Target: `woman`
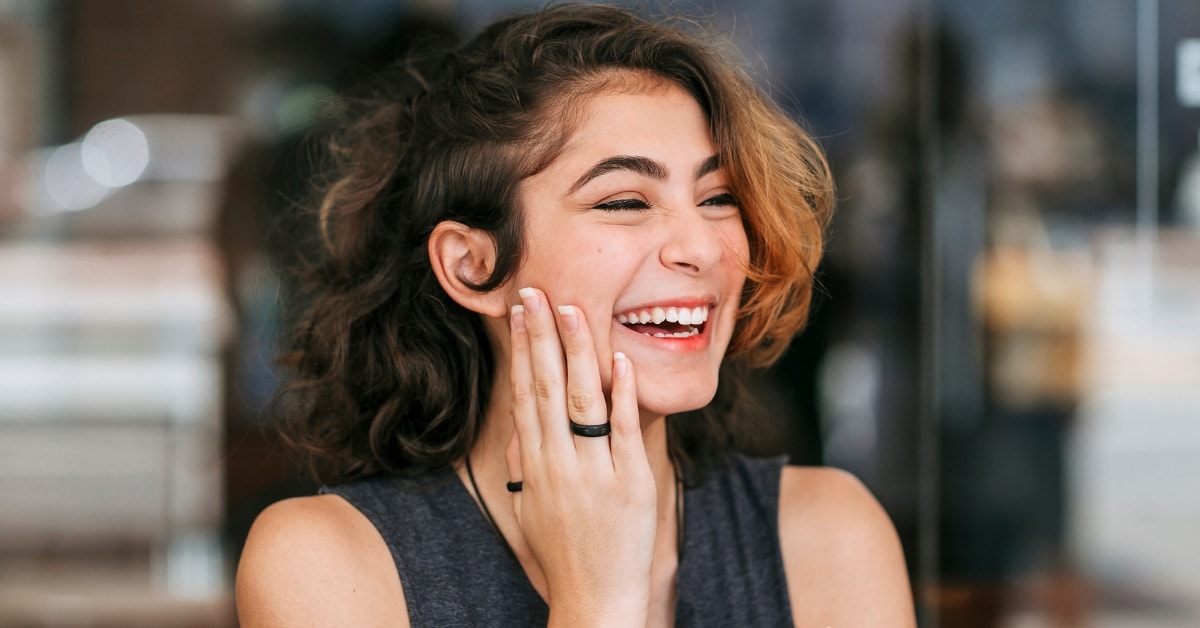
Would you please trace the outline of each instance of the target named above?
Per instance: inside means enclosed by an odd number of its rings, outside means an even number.
[[[238,607],[243,626],[641,625],[913,625],[912,609],[899,545],[888,518],[861,485],[839,472],[751,460],[731,453],[744,426],[737,413],[738,372],[773,362],[803,323],[833,192],[827,168],[812,140],[758,94],[750,80],[699,38],[607,6],[565,5],[497,22],[457,50],[407,65],[334,147],[343,167],[326,191],[319,213],[324,257],[313,277],[312,305],[297,327],[287,433],[327,485],[322,495],[276,503],[255,521],[238,571]]]

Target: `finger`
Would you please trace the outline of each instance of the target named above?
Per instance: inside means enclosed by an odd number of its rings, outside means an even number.
[[[564,362],[562,341],[548,301],[540,290],[526,287],[519,290],[525,313],[524,321],[528,336],[528,360],[531,377],[530,385],[536,405],[541,437],[541,449],[564,452],[569,448],[573,447],[567,421],[566,400],[566,371]]]
[[[521,466],[521,442],[518,432],[514,430],[509,443],[506,449],[505,460],[509,478],[509,482],[523,482],[523,476]],[[521,521],[521,512],[520,507],[523,488],[522,491],[511,492],[512,500],[512,508],[519,524]]]
[[[557,307],[558,320],[566,362],[566,406],[569,420],[577,424],[591,426],[600,426],[608,422],[608,412],[604,397],[595,348],[586,318],[579,308],[568,304]],[[576,435],[573,442],[577,450],[593,460],[602,459],[611,464],[608,439],[604,437],[589,437]]]
[[[613,359],[613,370],[611,399],[612,409],[610,416],[612,431],[610,436],[613,464],[619,470],[633,468],[640,469],[647,464],[647,460],[642,432],[637,400],[636,386],[632,362],[622,352],[615,352]]]
[[[527,452],[539,450],[541,442],[541,430],[539,421],[537,404],[533,390],[529,339],[525,323],[525,311],[523,305],[513,305],[510,312],[510,373],[511,407],[515,431],[523,436]]]

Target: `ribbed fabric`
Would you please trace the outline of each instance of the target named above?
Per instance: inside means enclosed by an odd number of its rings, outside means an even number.
[[[375,525],[390,549],[400,576],[413,628],[459,626],[545,626],[549,611],[502,540],[494,534],[468,492],[449,467],[412,480],[379,477],[320,490],[344,497]],[[734,457],[729,466],[684,493],[684,547],[677,575],[676,626],[694,627],[792,626],[791,615],[779,543],[778,501],[782,459],[760,460]]]

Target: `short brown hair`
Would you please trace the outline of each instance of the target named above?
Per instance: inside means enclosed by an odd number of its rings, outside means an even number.
[[[694,96],[708,117],[718,155],[742,208],[751,251],[742,308],[714,402],[682,421],[672,416],[668,425],[673,456],[699,464],[739,441],[732,413],[739,393],[731,372],[773,363],[804,324],[834,193],[828,167],[817,144],[758,90],[753,81],[702,35],[685,30],[687,25],[654,24],[615,7],[566,4],[498,21],[457,49],[415,56],[381,76],[370,96],[351,104],[331,151],[337,165],[318,205],[322,251],[304,281],[309,305],[290,334],[284,363],[290,370],[278,412],[284,437],[304,455],[316,479],[338,483],[381,472],[411,476],[464,457],[482,426],[496,364],[480,318],[446,296],[432,272],[425,243],[436,224],[449,219],[492,233],[499,255],[493,274],[476,288],[487,291],[503,284],[522,260],[522,222],[517,200],[518,183],[553,161],[574,128],[571,104],[604,89],[622,70],[648,74],[677,84]]]

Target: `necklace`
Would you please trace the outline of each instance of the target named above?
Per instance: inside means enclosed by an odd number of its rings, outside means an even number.
[[[673,475],[675,483],[675,499],[677,546],[677,562],[682,563],[684,545],[683,530],[683,486],[679,464],[672,458]],[[469,454],[465,457],[465,466],[470,484],[479,502],[482,513],[491,529],[503,543],[508,552],[516,559],[515,553],[499,529],[482,495],[474,476]]]
[[[465,465],[471,486],[479,502],[483,514],[489,526],[492,530],[503,543],[505,547],[514,558],[516,558],[515,553],[499,529],[480,491],[474,476],[469,454],[465,457]]]

